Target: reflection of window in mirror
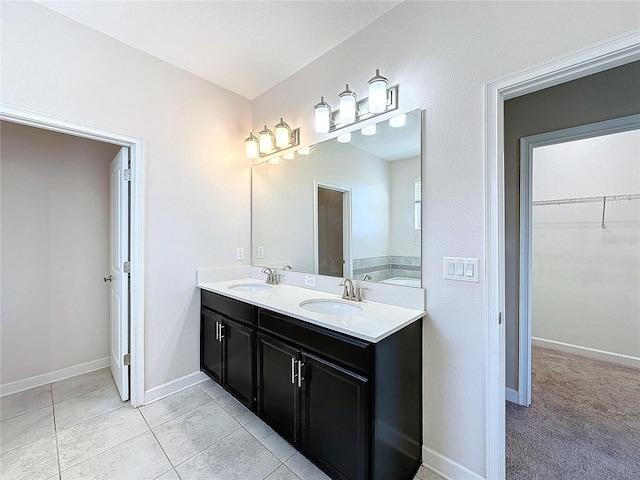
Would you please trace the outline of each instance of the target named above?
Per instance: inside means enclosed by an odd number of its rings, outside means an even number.
[[[421,180],[414,180],[414,194],[415,198],[414,215],[414,230],[421,230]]]

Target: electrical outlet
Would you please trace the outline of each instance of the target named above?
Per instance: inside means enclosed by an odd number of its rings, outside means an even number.
[[[236,260],[244,260],[244,248],[242,247],[237,247],[236,254]]]
[[[257,258],[259,259],[263,259],[264,257],[264,247],[260,246],[258,247],[257,248]]]
[[[305,286],[314,287],[316,286],[316,277],[308,275],[306,275],[305,278]]]

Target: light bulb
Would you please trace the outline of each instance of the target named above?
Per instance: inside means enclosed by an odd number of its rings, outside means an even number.
[[[281,148],[285,148],[290,145],[290,138],[291,130],[288,124],[281,118],[279,123],[275,126],[275,139],[276,147]]]
[[[290,152],[283,155],[283,159],[288,160],[293,160],[295,156],[295,154],[294,152]]]
[[[379,75],[379,69],[376,69],[376,75],[368,82],[369,104],[369,111],[372,113],[380,113],[385,111],[387,107],[387,87],[388,81],[386,78]]]
[[[307,147],[300,148],[297,152],[299,154],[303,156],[309,155],[310,151],[310,147],[307,146]]]
[[[259,142],[260,146],[259,149],[261,153],[270,153],[273,149],[273,135],[272,133],[265,124],[264,130],[259,133]]]
[[[344,134],[337,137],[337,141],[341,143],[349,143],[351,140],[351,132]]]
[[[267,161],[271,164],[276,165],[280,163],[280,157],[275,157],[270,159]]]
[[[245,149],[247,158],[258,158],[259,154],[258,152],[259,144],[258,138],[254,136],[251,132],[249,137],[245,141]]]
[[[348,83],[345,90],[339,96],[339,112],[340,118],[339,122],[342,124],[346,124],[353,123],[356,119],[356,94],[349,89]]]
[[[403,127],[406,123],[406,114],[403,114],[389,119],[389,123],[390,127],[397,128]]]
[[[330,131],[331,111],[330,107],[324,100],[321,96],[321,102],[314,106],[315,114],[315,131],[318,133],[326,133]]]
[[[368,126],[361,129],[361,131],[362,135],[369,136],[375,135],[376,133],[376,125],[374,124],[369,126]]]

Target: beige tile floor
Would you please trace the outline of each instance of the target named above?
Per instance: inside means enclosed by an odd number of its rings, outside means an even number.
[[[328,478],[289,444],[215,383],[210,380],[138,409],[134,409],[120,399],[108,368],[8,396],[0,399],[0,476],[2,480],[36,479],[51,480],[97,479],[124,480],[156,479],[160,480],[221,479],[314,480]],[[439,476],[421,466],[416,480],[442,480]]]

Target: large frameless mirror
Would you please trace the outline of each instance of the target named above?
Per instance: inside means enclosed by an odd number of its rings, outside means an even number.
[[[339,139],[331,139],[310,147],[308,155],[295,154],[293,160],[280,159],[278,163],[264,162],[254,165],[252,171],[252,265],[282,268],[289,265],[293,271],[421,287],[421,110],[415,111],[375,124],[375,132],[357,130]]]

